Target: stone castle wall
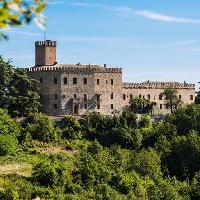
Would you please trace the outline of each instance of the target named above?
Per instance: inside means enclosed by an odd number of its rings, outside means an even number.
[[[37,41],[35,44],[35,67],[25,69],[31,77],[40,81],[41,111],[47,114],[56,116],[70,114],[77,114],[81,115],[88,111],[95,111],[106,115],[110,115],[121,111],[128,106],[131,98],[137,97],[146,98],[157,103],[155,110],[156,113],[164,113],[168,112],[164,104],[164,100],[159,97],[166,87],[175,87],[178,91],[178,95],[184,104],[189,104],[194,102],[195,94],[195,85],[186,83],[168,82],[153,82],[147,81],[143,83],[122,83],[122,68],[107,68],[106,65],[102,66],[88,64],[90,65],[74,64],[57,64],[56,59],[56,41],[45,40],[47,41]]]
[[[66,66],[55,66],[51,67],[41,67],[29,68],[27,69],[28,73],[32,78],[36,79],[41,82],[41,99],[42,111],[50,115],[58,115],[75,114],[75,106],[78,105],[78,114],[81,115],[88,111],[96,111],[106,115],[112,114],[116,110],[122,109],[121,108],[119,101],[121,97],[122,87],[122,69],[118,68],[113,68],[97,67],[93,68],[92,66],[78,66],[74,67]],[[78,79],[77,80],[77,84],[72,83],[74,78]],[[57,80],[57,84],[54,83],[55,78]],[[84,83],[84,79],[86,79],[88,83]],[[99,99],[97,99],[97,95],[99,95]],[[55,110],[55,105],[58,107]]]
[[[171,87],[177,89],[177,93],[178,99],[179,97],[183,104],[190,104],[194,102],[195,96],[195,85],[193,84],[182,83],[170,82],[147,82],[149,81],[142,83],[123,83],[123,95],[127,96],[126,97],[125,100],[123,97],[123,106],[127,105],[131,98],[139,97],[148,99],[151,101],[156,102],[157,105],[155,106],[154,111],[156,113],[168,113],[169,109],[166,108],[164,99],[161,94],[163,93],[166,88]]]

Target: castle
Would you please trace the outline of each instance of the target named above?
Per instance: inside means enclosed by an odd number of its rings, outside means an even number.
[[[165,88],[170,87],[176,88],[178,91],[178,96],[184,104],[189,104],[194,102],[195,94],[195,85],[191,84],[174,82],[154,82],[148,81],[141,83],[124,83],[122,80],[122,68],[110,68],[105,65],[103,66],[95,65],[91,64],[85,65],[79,63],[77,64],[58,64],[56,58],[56,47],[57,45],[55,41],[48,40],[44,41],[39,41],[35,42],[35,66],[26,69],[29,75],[40,82],[40,89],[41,111],[49,115],[57,116],[70,114],[81,115],[89,111],[94,111],[99,112],[105,115],[110,115],[121,111],[128,105],[130,100],[136,97],[145,98],[157,103],[154,109],[154,113],[166,113],[170,110],[166,108],[162,94]]]

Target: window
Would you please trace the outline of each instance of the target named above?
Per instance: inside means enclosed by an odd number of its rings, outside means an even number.
[[[42,85],[42,78],[40,78],[40,85]]]
[[[113,93],[111,93],[111,99],[113,99]]]
[[[123,100],[126,100],[126,96],[127,95],[123,94]]]
[[[111,105],[111,109],[112,111],[114,107],[112,103]]]
[[[74,99],[77,100],[77,94],[74,94]]]
[[[98,78],[97,80],[97,85],[101,84],[100,83],[100,80]]]
[[[100,103],[97,103],[97,109],[100,109]]]
[[[106,84],[108,84],[108,80],[106,80]]]
[[[181,97],[183,96],[179,95],[179,99],[183,98]]]
[[[162,100],[163,96],[161,93],[159,96],[159,100]]]
[[[84,94],[84,101],[87,101],[87,94]]]
[[[164,108],[163,107],[162,103],[161,105],[160,103],[160,109]]]
[[[63,80],[63,81],[66,86],[67,82],[67,80],[66,76]]]
[[[84,106],[85,109],[87,109],[87,103],[85,103]]]
[[[54,109],[57,109],[58,108],[57,104],[54,104]]]
[[[84,85],[87,85],[87,78],[85,78],[83,79]]]
[[[97,101],[100,101],[100,95],[97,95]]]
[[[140,98],[143,96],[140,94],[139,97]]]
[[[57,84],[57,78],[54,78],[54,84]]]
[[[148,94],[147,97],[150,101],[150,94]]]
[[[113,85],[113,79],[111,79],[111,85]]]
[[[75,78],[77,77],[73,78],[73,84],[77,84],[77,78]]]
[[[54,100],[57,100],[57,94],[54,94]]]
[[[133,99],[133,95],[131,93],[130,95],[130,99]]]
[[[194,100],[194,96],[192,95],[190,95],[190,100]]]

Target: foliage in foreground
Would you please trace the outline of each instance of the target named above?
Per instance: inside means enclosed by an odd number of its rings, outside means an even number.
[[[21,163],[22,161],[32,165],[31,177],[18,174],[4,174],[0,171],[0,199],[32,199],[38,197],[46,199],[109,199],[126,199],[155,200],[159,199],[192,200],[200,199],[200,105],[193,104],[186,107],[175,110],[173,114],[168,115],[165,120],[153,123],[147,115],[143,115],[139,120],[135,114],[128,112],[124,112],[119,116],[108,117],[97,113],[89,113],[78,120],[71,116],[66,116],[60,122],[55,123],[48,117],[40,113],[33,114],[21,124],[14,121],[5,110],[0,110],[2,117],[0,117],[0,162],[4,164]],[[62,150],[56,152],[52,149],[57,147]],[[44,152],[46,148],[50,153]]]

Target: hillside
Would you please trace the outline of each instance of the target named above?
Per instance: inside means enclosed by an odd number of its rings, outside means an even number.
[[[148,115],[143,115],[139,120],[135,114],[129,112],[125,112],[120,116],[106,117],[97,113],[93,113],[87,114],[78,120],[72,116],[66,116],[60,120],[55,122],[50,118],[40,113],[36,113],[31,115],[20,123],[10,117],[5,110],[0,110],[0,199],[63,199],[139,199],[143,200],[150,199],[199,199],[200,142],[200,106],[195,104],[177,110],[174,114],[168,115],[164,121],[152,122]]]

